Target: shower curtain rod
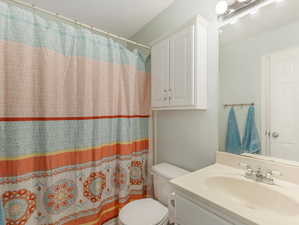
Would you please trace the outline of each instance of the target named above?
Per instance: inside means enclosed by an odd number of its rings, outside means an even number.
[[[128,39],[100,29],[94,27],[83,23],[78,22],[78,21],[61,15],[36,6],[37,5],[32,4],[19,0],[3,0],[5,1],[12,2],[19,5],[26,7],[28,7],[34,10],[37,10],[48,15],[55,17],[59,19],[67,21],[69,23],[75,24],[87,29],[91,30],[95,32],[100,33],[125,42],[144,48],[149,50],[152,48],[151,47],[144,44],[139,43]]]

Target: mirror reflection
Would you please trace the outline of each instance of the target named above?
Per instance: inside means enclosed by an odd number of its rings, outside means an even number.
[[[299,12],[299,1],[284,1],[275,1],[277,2],[258,9],[252,9],[247,15],[240,18],[236,17],[231,18],[219,28],[220,46],[220,97],[219,130],[220,150],[236,154],[248,153],[265,155],[299,162]]]

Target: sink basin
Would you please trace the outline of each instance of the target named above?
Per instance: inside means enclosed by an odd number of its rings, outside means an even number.
[[[299,205],[296,201],[281,193],[271,188],[267,187],[267,185],[241,179],[230,177],[215,176],[217,177],[210,177],[205,180],[207,187],[216,194],[235,202],[244,206],[248,208],[268,211],[285,216],[294,216],[299,215]]]

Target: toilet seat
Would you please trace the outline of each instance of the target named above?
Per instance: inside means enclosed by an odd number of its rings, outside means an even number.
[[[167,224],[168,218],[168,209],[163,205],[159,202],[155,200],[150,198],[146,198],[146,199],[137,200],[132,202],[128,204],[120,210],[119,216],[119,220],[122,225],[141,225],[139,224],[148,225],[162,225]]]

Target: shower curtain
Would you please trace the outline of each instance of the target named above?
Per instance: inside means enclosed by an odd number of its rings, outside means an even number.
[[[30,10],[0,1],[0,197],[2,201],[7,225],[64,225],[114,224],[120,208],[130,201],[146,197],[151,187],[148,170],[151,160],[148,136],[149,102],[149,60],[137,51],[130,51],[120,44],[110,39],[97,35],[90,31],[51,19]]]

